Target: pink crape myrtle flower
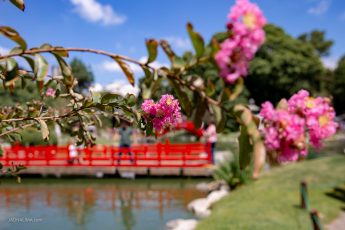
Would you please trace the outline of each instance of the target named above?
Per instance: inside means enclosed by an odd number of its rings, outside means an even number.
[[[232,32],[232,35],[228,38],[220,45],[220,49],[215,56],[216,62],[220,70],[220,76],[224,78],[226,82],[231,83],[231,84],[236,82],[238,78],[248,75],[248,68],[249,62],[254,56],[258,49],[263,43],[265,39],[265,35],[263,27],[266,23],[266,20],[259,7],[255,4],[251,3],[247,0],[237,0],[235,5],[231,10],[228,16],[229,20],[228,27]]]
[[[166,94],[161,97],[161,99],[156,103],[151,99],[144,101],[141,107],[144,113],[144,117],[148,120],[152,120],[153,126],[156,131],[159,132],[174,126],[178,123],[181,118],[181,114],[180,110],[181,110],[178,100],[171,95]]]
[[[322,147],[322,140],[327,138],[333,135],[336,131],[338,124],[334,121],[335,115],[334,108],[330,104],[330,99],[326,98],[319,97],[315,98],[309,96],[309,92],[305,90],[301,90],[291,97],[288,102],[289,110],[291,112],[297,113],[306,119],[306,126],[309,132],[310,137],[310,141],[313,146],[318,149]]]
[[[47,98],[48,97],[55,97],[55,95],[56,91],[52,88],[48,88],[45,94]]]
[[[331,136],[335,133],[338,125],[334,120],[335,114],[333,107],[330,104],[330,100],[327,98],[318,97],[316,98],[310,97],[309,92],[305,90],[300,90],[287,101],[287,108],[281,109],[275,109],[269,101],[262,104],[262,108],[260,114],[263,118],[265,126],[263,132],[265,139],[265,143],[267,150],[277,152],[279,156],[278,160],[281,162],[288,161],[294,161],[298,160],[300,156],[307,156],[307,137],[309,138],[310,144],[314,147],[319,149],[322,145],[322,140]]]
[[[300,155],[303,156],[306,154],[306,147],[304,143],[305,136],[304,131],[305,122],[302,118],[295,114],[291,113],[286,110],[280,109],[275,109],[270,102],[265,102],[262,106],[260,113],[264,120],[264,127],[263,131],[265,139],[265,144],[268,151],[272,151],[279,152],[279,156],[278,160],[281,162],[288,161],[296,161]]]

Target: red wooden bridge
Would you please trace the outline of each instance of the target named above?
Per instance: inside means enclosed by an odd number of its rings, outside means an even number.
[[[103,146],[97,145],[93,147],[89,147],[75,148],[77,157],[72,157],[68,146],[12,146],[3,148],[3,157],[0,158],[0,162],[5,166],[11,166],[13,161],[14,164],[21,164],[29,168],[49,167],[54,168],[65,167],[72,168],[81,167],[86,168],[112,166],[116,168],[129,168],[133,169],[138,168],[175,168],[179,169],[190,168],[204,168],[212,162],[211,155],[211,146],[207,144],[202,143],[172,144],[167,142],[165,143],[134,145],[129,148],[120,148],[112,146]]]

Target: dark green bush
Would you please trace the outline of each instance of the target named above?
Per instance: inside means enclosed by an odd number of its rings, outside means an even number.
[[[55,134],[53,130],[50,130],[49,141],[44,141],[40,132],[32,128],[27,128],[20,133],[22,137],[20,143],[22,145],[26,146],[45,145],[57,145],[57,139]]]

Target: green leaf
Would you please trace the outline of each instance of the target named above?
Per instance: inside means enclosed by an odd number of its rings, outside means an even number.
[[[142,65],[142,69],[145,74],[144,84],[145,83],[148,87],[148,83],[150,83],[152,78],[152,74],[153,75],[151,71],[146,67],[143,67]]]
[[[220,33],[216,33],[212,38],[212,40],[214,40],[218,42],[219,43],[221,43],[228,38],[229,38],[229,33],[227,32],[218,32]]]
[[[42,134],[42,138],[45,140],[49,140],[49,130],[47,125],[45,121],[41,119],[37,119],[38,123],[39,121],[41,133]]]
[[[51,52],[62,57],[69,57],[69,54],[67,50],[63,47],[59,46],[57,46],[53,47],[57,50]]]
[[[179,69],[183,68],[186,64],[184,60],[182,60],[184,59],[178,56],[174,56],[172,59],[172,64],[173,68],[178,69]]]
[[[162,85],[163,78],[159,78],[152,83],[154,84],[151,84],[151,91],[152,95],[155,95],[159,89]]]
[[[122,96],[118,94],[110,93],[106,93],[108,94],[103,95],[101,99],[101,104],[117,103],[118,102],[122,99]]]
[[[15,48],[11,49],[12,50],[8,53],[13,54],[19,54],[23,53],[23,49],[20,47],[13,47]]]
[[[15,59],[11,58],[7,58],[6,61],[6,71],[9,72],[13,71],[17,66],[18,65]]]
[[[215,120],[215,123],[218,124],[221,120],[222,116],[221,112],[221,108],[219,106],[212,104],[210,104],[210,106],[212,110]]]
[[[173,58],[176,56],[174,52],[173,52],[169,43],[165,40],[161,40],[160,42],[160,46],[161,46],[163,50],[166,54],[171,62],[173,62]]]
[[[54,53],[53,54],[55,57],[60,67],[62,75],[66,78],[67,77],[72,76],[72,72],[71,68],[64,59],[60,56]]]
[[[150,40],[146,40],[146,45],[148,52],[149,56],[148,57],[147,63],[150,63],[156,60],[158,52],[158,43],[157,41],[153,39],[148,39]]]
[[[146,136],[151,136],[153,132],[153,126],[152,122],[148,122],[145,127],[146,129]]]
[[[250,136],[248,135],[248,131],[246,127],[247,126],[241,125],[240,130],[240,136],[238,137],[239,145],[239,158],[240,168],[243,169],[244,169],[250,164],[252,156],[253,148],[252,144],[250,142]]]
[[[244,82],[243,78],[239,78],[232,93],[231,94],[229,99],[231,100],[229,101],[232,101],[236,99],[242,92],[244,88]]]
[[[31,57],[27,56],[26,56],[22,55],[24,56],[20,56],[25,59],[31,68],[34,73],[35,70],[35,62]]]
[[[135,105],[137,100],[135,96],[136,95],[131,94],[127,94],[126,99],[127,105],[131,107]]]
[[[287,110],[288,108],[288,103],[286,99],[281,99],[277,105],[276,108],[280,110]]]
[[[49,43],[45,43],[40,46],[41,49],[48,49],[52,48],[52,45],[48,44]]]
[[[198,97],[197,100],[198,101],[196,105],[196,111],[195,109],[194,117],[193,122],[194,120],[195,127],[199,128],[201,126],[203,117],[205,113],[207,108],[206,104],[204,100],[200,99],[200,97]],[[199,96],[198,94],[197,96]]]
[[[218,39],[212,38],[211,43],[211,53],[213,57],[220,49],[220,45],[218,41],[216,40]]]
[[[34,72],[37,78],[37,81],[43,81],[45,77],[46,77],[48,73],[49,65],[45,58],[41,55],[39,54],[35,54],[35,65]]]
[[[134,86],[135,84],[135,80],[134,75],[128,64],[122,61],[121,59],[117,58],[113,58],[117,63],[120,67],[126,76],[131,85]]]
[[[18,8],[23,11],[25,10],[25,7],[24,0],[10,0],[10,2]]]
[[[191,115],[191,103],[189,98],[187,94],[181,89],[180,85],[174,81],[172,80],[170,80],[170,85],[171,83],[176,93],[179,100],[178,100],[181,105],[182,108],[188,117],[189,116]]]
[[[214,85],[210,79],[208,79],[206,87],[206,93],[209,97],[213,95],[215,93],[216,89],[215,85]]]
[[[191,40],[194,48],[196,52],[196,56],[200,58],[204,53],[205,49],[205,45],[204,40],[199,33],[195,32],[191,23],[188,23],[187,26],[187,30],[189,34]]]
[[[22,77],[21,80],[21,87],[23,90],[26,86],[27,85],[24,77]]]
[[[10,27],[4,26],[0,26],[0,34],[2,34],[6,37],[17,43],[23,50],[25,50],[27,49],[27,45],[25,41],[19,34],[17,31]]]

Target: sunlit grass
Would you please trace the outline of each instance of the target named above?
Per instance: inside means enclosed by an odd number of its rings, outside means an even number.
[[[325,157],[294,164],[288,165],[273,169],[259,180],[238,189],[216,204],[210,217],[204,220],[198,225],[198,229],[266,229],[312,229],[311,221],[307,212],[299,208],[300,199],[299,196],[299,183],[303,180],[307,181],[309,186],[309,195],[310,205],[312,209],[316,209],[320,214],[323,224],[329,223],[332,220],[337,217],[341,209],[345,207],[345,203],[328,196],[325,193],[333,190],[333,188],[342,184],[345,182],[345,156],[334,155],[336,156]]]

